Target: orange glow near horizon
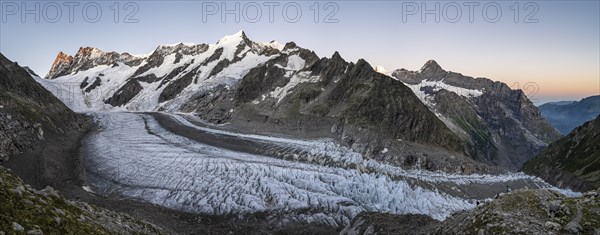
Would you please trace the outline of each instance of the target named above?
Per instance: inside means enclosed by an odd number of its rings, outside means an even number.
[[[577,100],[583,98],[591,96],[600,95],[600,66],[598,63],[599,58],[581,58],[577,60],[565,62],[533,61],[526,63],[516,61],[489,63],[491,61],[483,61],[478,64],[462,64],[461,61],[450,61],[438,62],[445,70],[459,72],[466,76],[479,77],[484,77],[496,81],[504,82],[513,89],[522,89],[531,99],[548,100],[559,100],[568,98]],[[536,83],[538,90],[534,91],[533,86],[525,87],[527,83]],[[447,62],[447,66],[443,65]]]
[[[517,79],[512,76],[499,76],[493,80],[503,82],[515,89],[522,89],[527,94],[534,92],[531,87],[526,87],[528,83],[535,83],[538,89],[535,96],[542,97],[579,97],[583,98],[589,96],[600,95],[600,78],[596,75],[572,74],[571,76],[559,75],[545,75],[540,74],[536,75],[523,76],[527,78]]]

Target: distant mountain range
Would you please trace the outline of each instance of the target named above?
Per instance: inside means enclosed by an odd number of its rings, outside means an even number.
[[[550,123],[564,135],[568,134],[570,132],[575,128],[590,120],[592,120],[600,114],[600,95],[596,96],[591,96],[578,101],[566,101],[546,103],[538,107],[541,112],[543,117],[547,119]]]
[[[37,79],[74,110],[114,110],[192,112],[212,123],[226,123],[246,129],[287,133],[300,136],[333,137],[369,157],[402,166],[454,172],[472,172],[493,170],[488,165],[517,169],[552,141],[561,136],[541,116],[538,110],[520,90],[511,90],[506,84],[445,71],[434,61],[427,62],[420,71],[395,70],[391,78],[383,68],[374,68],[362,59],[354,63],[345,61],[337,52],[330,58],[320,58],[312,51],[298,46],[292,42],[281,44],[274,41],[267,43],[252,41],[241,31],[236,34],[224,37],[215,44],[181,44],[160,46],[147,56],[134,56],[127,53],[106,52],[90,47],[81,48],[74,57],[60,52],[45,79]],[[77,92],[69,92],[73,87]]]

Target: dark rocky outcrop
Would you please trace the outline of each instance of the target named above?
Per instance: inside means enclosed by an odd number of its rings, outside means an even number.
[[[0,53],[0,160],[7,160],[9,156],[23,152],[32,149],[41,142],[48,139],[54,139],[73,131],[79,131],[84,124],[84,120],[81,116],[74,113],[59,100],[34,80],[27,71],[22,68],[17,64],[10,61]]]
[[[130,79],[127,83],[114,93],[115,94],[104,102],[107,104],[113,105],[114,107],[121,106],[127,103],[137,95],[143,88],[136,79]]]
[[[97,87],[101,85],[101,81],[102,82],[100,77],[96,77],[94,81],[90,86],[85,89],[85,92],[88,93],[93,90]]]
[[[27,66],[23,66],[23,69],[27,71],[31,76],[35,76],[38,77],[40,76],[36,74],[32,69]]]
[[[168,84],[161,93],[159,97],[159,103],[161,103],[170,100],[174,97],[178,95],[184,89],[189,85],[191,84],[196,74],[192,72],[188,72],[188,73],[184,75],[180,78]]]
[[[388,77],[375,72],[365,60],[360,60],[345,73],[337,76],[343,76],[331,94],[329,101],[334,105],[349,106],[343,115],[346,119],[361,126],[372,128],[377,132],[388,135],[392,138],[396,139],[400,138],[411,141],[442,146],[454,151],[463,151],[459,141],[442,122],[433,115],[408,88],[401,83]]]
[[[284,77],[284,71],[280,69],[275,66],[276,62],[272,60],[272,62],[266,65],[251,69],[247,75],[240,82],[239,87],[236,92],[237,102],[242,103],[249,102],[259,97],[263,94],[272,90],[273,88],[283,86],[290,80],[285,78]]]
[[[304,54],[308,60],[305,68],[297,72],[297,76],[306,76],[305,80],[314,79],[314,82],[302,82],[294,86],[288,95],[279,99],[263,99],[272,91],[286,85],[291,80],[282,67],[286,66],[288,56],[278,57],[261,66],[252,69],[234,88],[236,108],[223,102],[213,104],[209,110],[236,110],[229,114],[232,124],[259,126],[264,130],[291,132],[301,135],[320,136],[331,136],[362,153],[368,158],[375,158],[395,165],[456,172],[469,172],[484,171],[484,167],[472,161],[460,157],[464,151],[462,141],[453,133],[402,83],[377,72],[364,60],[359,60],[356,64],[345,61],[337,52],[330,58],[313,59],[310,52],[300,49],[294,55]],[[394,153],[385,154],[387,148]],[[205,109],[198,114],[204,116]],[[418,153],[430,152],[424,155]]]
[[[522,170],[527,173],[541,177],[542,179],[559,187],[567,187],[575,190],[582,191],[588,190],[600,187],[600,115],[595,120],[590,121],[575,129],[568,135],[556,141],[534,158],[529,161],[524,165]]]
[[[397,234],[426,234],[430,232],[431,228],[440,222],[425,215],[399,215],[387,214],[372,212],[363,212],[353,218],[349,225],[340,232],[340,235],[352,235]]]

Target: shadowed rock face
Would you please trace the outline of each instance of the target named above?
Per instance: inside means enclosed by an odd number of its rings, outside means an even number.
[[[394,146],[401,140],[440,147],[460,155],[463,151],[461,141],[441,121],[437,119],[405,85],[398,81],[374,71],[366,61],[360,59],[356,64],[347,62],[336,52],[330,59],[317,57],[306,49],[298,48],[296,52],[274,58],[264,65],[253,68],[231,89],[214,89],[209,92],[200,93],[190,102],[183,107],[183,111],[194,111],[211,122],[220,123],[228,122],[245,126],[269,126],[263,129],[275,132],[288,131],[320,136],[332,136],[351,146],[370,157],[383,158],[382,150],[389,146]],[[278,99],[264,99],[272,92],[292,83],[294,76],[303,76],[288,94]],[[290,76],[284,68],[290,63],[289,58],[293,55],[297,55],[306,61],[304,68]],[[386,160],[398,165],[416,166],[417,161],[405,161],[411,157],[396,153]],[[431,169],[441,169],[447,165],[430,163]],[[436,153],[422,159],[435,158]],[[294,44],[287,44],[288,49]]]
[[[568,187],[579,191],[583,191],[593,189],[600,187],[600,144],[600,115],[595,119],[590,121],[575,129],[569,134],[553,143],[547,148],[534,158],[529,161],[524,165],[522,170],[530,174],[536,175],[549,182],[560,187]]]
[[[303,133],[334,136],[370,158],[375,158],[397,165],[412,167],[418,166],[427,169],[471,172],[476,168],[472,162],[461,160],[464,165],[446,162],[428,146],[437,146],[459,155],[464,151],[461,141],[402,83],[382,74],[375,72],[365,60],[359,60],[356,64],[345,62],[337,52],[330,59],[324,58],[317,60],[309,56],[306,61],[311,61],[300,73],[306,73],[305,81],[315,78],[314,82],[306,82],[296,85],[291,92],[280,100],[263,100],[260,97],[289,83],[290,78],[283,76],[284,71],[276,65],[286,60],[272,60],[272,63],[254,69],[244,77],[237,87],[238,112],[233,112],[231,118],[234,123],[248,120]],[[430,156],[408,154],[404,145],[402,141],[425,144],[418,152],[431,152]],[[394,153],[386,153],[388,148],[394,149]],[[457,170],[450,170],[452,166],[459,166]],[[405,149],[401,154],[396,148]],[[261,100],[258,105],[252,103]]]
[[[115,106],[121,106],[127,103],[137,95],[143,88],[137,80],[133,79],[131,80],[130,80],[122,87],[110,98],[105,101],[105,103]]]
[[[467,152],[471,158],[494,165],[499,165],[515,170],[520,168],[524,162],[530,159],[542,150],[549,143],[559,138],[560,134],[541,116],[539,111],[521,90],[513,90],[504,83],[496,82],[483,78],[473,78],[457,73],[445,71],[434,61],[428,61],[419,72],[409,71],[402,69],[394,71],[392,76],[410,86],[421,99],[452,131],[468,143],[466,147]]]
[[[0,160],[8,160],[8,156],[20,153],[33,148],[36,144],[45,140],[55,138],[71,130],[76,130],[80,128],[84,120],[74,113],[59,100],[34,80],[27,71],[17,64],[12,62],[0,54]]]

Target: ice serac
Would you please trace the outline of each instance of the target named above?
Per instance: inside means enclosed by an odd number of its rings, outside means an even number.
[[[335,227],[346,225],[359,213],[364,211],[398,214],[426,214],[440,221],[457,211],[475,207],[468,199],[493,197],[497,189],[506,186],[538,188],[550,186],[537,178],[519,173],[500,175],[463,175],[415,170],[410,171],[368,158],[331,139],[303,139],[234,132],[204,123],[198,118],[190,114],[156,114],[140,113],[104,112],[91,114],[101,127],[86,141],[86,176],[93,191],[103,194],[118,193],[132,199],[139,199],[174,209],[210,215],[230,215],[243,218],[247,215],[259,213],[273,224],[285,223],[292,221],[320,223]]]
[[[576,128],[566,136],[556,141],[534,158],[527,162],[523,167],[522,171],[538,176],[547,181],[555,185],[562,187],[567,187],[579,191],[591,190],[600,187],[600,144],[600,116],[597,116],[595,119],[587,122],[581,126]]]
[[[514,169],[519,169],[523,163],[537,154],[549,143],[561,136],[541,115],[539,111],[521,90],[514,90],[502,82],[495,82],[485,78],[476,78],[465,76],[459,73],[445,71],[437,62],[430,60],[418,71],[409,71],[405,69],[398,69],[391,75],[406,84],[421,100],[433,112],[456,134],[468,143],[466,149],[471,158],[494,165],[498,165]]]

